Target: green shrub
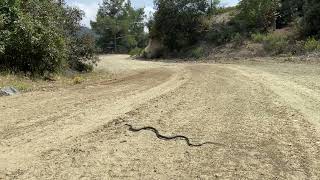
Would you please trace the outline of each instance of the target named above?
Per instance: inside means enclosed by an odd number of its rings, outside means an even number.
[[[54,1],[30,0],[31,1],[7,0],[1,0],[0,5],[0,68],[9,70],[15,72],[24,72],[25,74],[45,76],[57,72],[69,66],[73,69],[84,71],[92,70],[94,64],[96,60],[94,57],[95,41],[85,36],[79,36],[80,24],[83,14],[80,10],[62,5]]]
[[[287,49],[288,49],[288,53],[289,52],[293,55],[301,55],[305,53],[305,49],[304,48],[305,42],[303,41],[291,40],[294,42],[289,43],[289,45]]]
[[[79,76],[75,76],[72,80],[72,81],[74,85],[80,84],[85,81],[84,80],[83,78]]]
[[[291,52],[291,50],[294,51],[296,50],[294,43],[289,43],[289,39],[286,37],[280,35],[274,34],[268,34],[254,33],[256,34],[252,34],[251,37],[252,41],[256,42],[257,43],[262,43],[265,50],[273,55],[277,55],[279,54]]]
[[[193,58],[198,59],[204,56],[205,52],[205,51],[202,47],[199,47],[192,49],[190,53],[190,57]]]
[[[75,61],[73,64],[72,69],[73,69],[80,72],[92,72],[94,68],[94,65],[96,64],[89,63],[82,61]]]
[[[250,32],[251,31],[260,31],[266,32],[268,29],[273,28],[276,23],[276,21],[278,14],[278,10],[281,5],[279,0],[242,0],[239,2],[238,9],[239,12],[235,19],[235,21],[241,24],[241,26],[245,26],[245,29]]]
[[[132,58],[134,56],[138,56],[142,55],[143,51],[143,49],[137,47],[135,48],[131,50],[130,50],[129,54]]]
[[[254,42],[259,43],[263,43],[266,38],[266,35],[259,33],[255,33],[251,35],[251,38]]]
[[[189,47],[197,43],[197,42],[203,34],[203,30],[206,28],[203,20],[206,16],[208,5],[207,0],[169,0],[155,0],[154,2],[156,11],[154,15],[154,20],[150,32],[151,36],[158,37],[162,41],[164,46],[168,48],[172,52],[176,50],[179,51],[184,48]]]
[[[0,30],[3,37],[1,52],[2,61],[0,61],[0,66],[15,71],[22,71],[26,73],[43,75],[49,72],[57,72],[63,67],[66,57],[66,48],[63,36],[57,32],[55,28],[49,24],[44,24],[40,21],[26,13],[23,14],[16,10],[16,7],[4,6],[0,11],[0,13],[4,13],[5,17],[7,20],[3,29]],[[47,19],[49,18],[44,16],[43,19]],[[5,13],[9,11],[12,13]]]
[[[281,54],[287,52],[288,48],[287,50],[289,44],[289,40],[288,39],[284,37],[279,35],[270,34],[266,36],[263,42],[263,46],[265,50],[273,55],[276,55]]]
[[[308,52],[320,51],[320,41],[319,41],[312,37],[313,38],[308,38],[305,43],[304,46],[305,51]]]
[[[82,72],[89,72],[93,71],[94,66],[98,60],[94,55],[95,51],[95,39],[92,35],[87,33],[77,37],[72,38],[69,46],[70,50],[68,60],[69,67],[75,70]]]
[[[303,25],[303,32],[305,36],[315,36],[316,38],[320,38],[320,10],[319,12],[320,6],[320,1],[318,0],[305,0],[304,13],[302,25]]]
[[[211,42],[212,43],[216,45],[221,45],[231,41],[234,38],[237,33],[239,34],[235,28],[235,27],[231,25],[226,25],[222,24],[220,25],[215,25],[215,27],[207,32],[205,38]]]
[[[239,33],[237,33],[233,36],[232,41],[234,45],[234,47],[239,47],[243,45],[245,39],[244,36]]]

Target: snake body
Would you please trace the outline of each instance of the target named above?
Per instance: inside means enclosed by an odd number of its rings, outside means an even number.
[[[135,132],[139,132],[144,130],[145,131],[150,131],[154,132],[157,137],[158,138],[164,140],[173,140],[180,139],[184,140],[187,144],[188,146],[193,147],[199,147],[208,144],[221,145],[223,144],[212,142],[206,142],[198,144],[191,143],[189,138],[185,136],[182,135],[168,136],[161,135],[157,129],[153,127],[148,126],[146,127],[138,128],[134,128],[132,125],[128,124],[124,124],[129,127],[129,131]]]

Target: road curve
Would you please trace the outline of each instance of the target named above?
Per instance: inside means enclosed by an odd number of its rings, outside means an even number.
[[[106,56],[100,68],[122,72],[122,77],[115,81],[98,82],[87,87],[62,89],[51,92],[33,92],[11,97],[0,98],[0,179],[166,179],[320,179],[320,100],[319,67],[309,65],[247,64],[185,64],[141,62],[132,61],[123,56]],[[157,138],[152,131],[131,132],[125,124],[130,124],[136,128],[151,127],[168,136],[182,135],[193,143],[216,142],[199,147],[190,147],[182,140],[176,139],[172,141]],[[314,70],[314,75],[310,70]]]

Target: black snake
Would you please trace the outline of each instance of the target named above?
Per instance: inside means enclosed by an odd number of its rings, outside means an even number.
[[[181,139],[185,141],[186,141],[187,145],[191,147],[199,147],[204,145],[209,144],[219,145],[220,146],[224,144],[212,142],[206,142],[199,144],[195,144],[191,143],[189,138],[185,136],[182,135],[168,136],[161,135],[158,130],[153,127],[149,127],[135,128],[131,125],[129,124],[124,124],[129,127],[129,131],[135,132],[139,132],[143,130],[147,131],[151,131],[155,133],[157,137],[157,138],[165,140],[170,140]]]

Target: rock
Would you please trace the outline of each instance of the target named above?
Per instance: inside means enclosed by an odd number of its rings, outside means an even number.
[[[19,94],[19,91],[13,87],[5,87],[1,89],[0,90],[0,97],[3,96],[11,96],[17,94]]]
[[[150,38],[148,45],[144,50],[144,57],[150,59],[154,58],[158,58],[161,54],[163,49],[163,45],[162,44],[158,39],[154,38],[152,38],[151,40]]]

